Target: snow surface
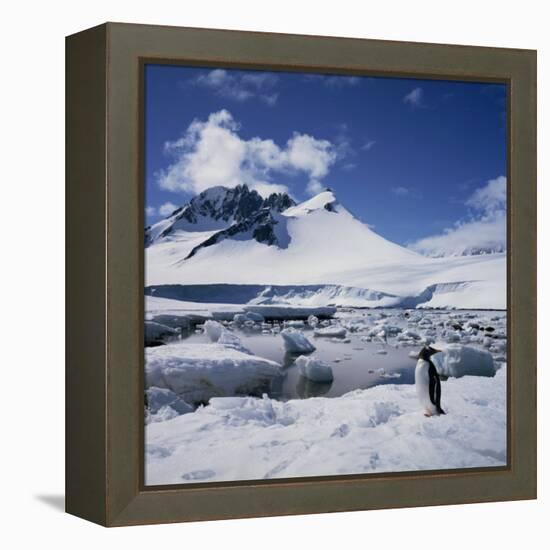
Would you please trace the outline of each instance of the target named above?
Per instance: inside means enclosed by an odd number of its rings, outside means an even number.
[[[442,405],[447,415],[427,418],[422,414],[413,385],[384,385],[365,390],[357,390],[338,398],[314,398],[281,402],[266,398],[239,397],[213,398],[208,406],[164,422],[151,423],[146,426],[146,481],[148,485],[312,476],[500,466],[506,464],[506,369],[502,368],[493,378],[467,376],[442,382]]]

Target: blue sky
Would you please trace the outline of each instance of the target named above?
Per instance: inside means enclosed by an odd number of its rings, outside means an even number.
[[[147,223],[153,223],[206,187],[219,184],[231,186],[243,181],[263,193],[287,189],[296,200],[303,200],[327,186],[333,189],[339,201],[358,218],[374,227],[375,231],[393,241],[407,246],[422,242],[431,247],[439,236],[438,246],[448,246],[448,240],[475,240],[480,231],[504,232],[506,157],[506,86],[499,84],[305,74],[297,73],[230,70],[159,65],[147,65],[145,73],[145,154]]]

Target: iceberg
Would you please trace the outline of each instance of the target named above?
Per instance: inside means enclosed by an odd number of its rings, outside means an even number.
[[[432,360],[439,374],[444,376],[458,378],[468,375],[490,377],[494,376],[497,370],[491,353],[481,349],[459,344],[450,344],[443,347],[442,351],[432,356]],[[437,342],[435,347],[438,347]]]
[[[334,378],[332,368],[322,361],[312,356],[307,357],[305,356],[300,356],[295,360],[295,364],[300,368],[300,373],[306,378],[314,382],[324,383],[328,383],[332,382]]]
[[[298,330],[291,328],[286,328],[280,332],[284,342],[285,350],[290,353],[311,353],[317,348]]]

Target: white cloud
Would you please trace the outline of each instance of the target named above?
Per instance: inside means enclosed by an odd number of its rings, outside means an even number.
[[[368,151],[376,144],[376,141],[372,140],[368,141],[361,147],[361,150]]]
[[[305,80],[311,82],[319,82],[328,88],[338,89],[347,86],[357,86],[361,81],[361,77],[354,76],[340,75],[305,74],[304,77]]]
[[[504,251],[506,247],[506,179],[503,175],[489,181],[486,185],[474,191],[465,204],[474,210],[470,219],[457,222],[454,226],[446,229],[440,234],[424,238],[408,246],[418,252],[431,256],[458,255],[468,253],[479,253],[485,251]]]
[[[152,206],[149,206],[145,208],[145,213],[147,217],[152,217],[156,215],[157,213],[156,208]]]
[[[393,187],[391,190],[392,193],[397,196],[405,196],[409,195],[410,191],[408,188],[401,186],[397,186],[399,187]]]
[[[324,82],[325,86],[332,88],[340,88],[346,86],[357,86],[360,82],[360,77],[350,76],[344,76],[329,76],[325,77]]]
[[[334,145],[328,140],[317,139],[307,134],[294,133],[283,147],[278,146],[273,140],[256,137],[247,140],[241,138],[238,134],[240,126],[226,109],[211,114],[206,121],[194,120],[179,140],[165,143],[165,151],[175,159],[169,167],[158,174],[158,181],[161,188],[175,192],[180,191],[198,193],[212,186],[234,187],[243,183],[263,194],[288,190],[285,186],[275,181],[277,174],[303,173],[310,181],[309,189],[313,189],[328,173],[337,156]]]
[[[214,69],[214,70],[201,74],[192,81],[193,84],[209,89],[221,97],[234,100],[240,102],[253,98],[257,98],[270,106],[276,105],[278,94],[272,91],[278,82],[278,78],[275,74],[268,72],[253,72],[229,71],[221,69]]]
[[[486,186],[480,188],[475,191],[466,202],[467,205],[488,215],[504,210],[506,205],[506,179],[504,176],[500,176],[492,180],[489,180]]]
[[[327,140],[318,140],[306,134],[302,134],[294,133],[293,137],[287,142],[287,149],[283,153],[283,158],[293,167],[310,174],[313,179],[320,179],[327,175],[330,166],[336,159],[332,144]]]
[[[403,97],[403,102],[410,105],[414,107],[419,107],[423,106],[423,92],[422,88],[418,87],[412,90],[408,94]]]
[[[317,180],[313,179],[308,182],[308,184],[306,188],[306,192],[313,196],[325,191],[325,187]]]
[[[160,215],[166,217],[168,216],[178,208],[178,206],[170,202],[165,203],[159,207],[158,211]]]

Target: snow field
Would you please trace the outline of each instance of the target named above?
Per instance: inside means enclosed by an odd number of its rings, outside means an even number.
[[[146,428],[146,481],[148,485],[245,479],[263,479],[302,476],[314,476],[499,466],[506,463],[506,369],[502,369],[492,378],[467,376],[443,382],[444,405],[447,415],[425,418],[419,408],[414,385],[386,385],[364,390],[357,390],[338,398],[313,398],[283,402],[267,398],[240,397],[212,398],[209,406],[167,421],[148,424]]]

